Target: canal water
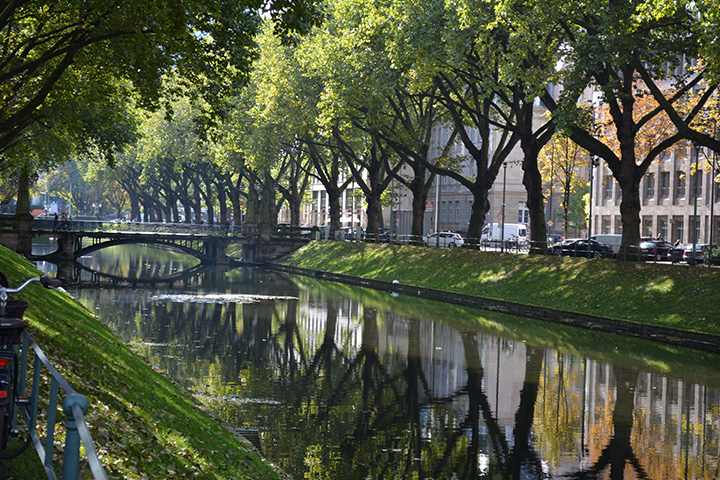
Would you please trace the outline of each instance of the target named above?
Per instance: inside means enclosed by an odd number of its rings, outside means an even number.
[[[636,340],[328,282],[308,277],[282,275],[258,269],[207,269],[170,286],[77,288],[71,293],[152,363],[190,391],[226,424],[257,436],[262,454],[296,479],[592,479],[715,479],[720,477],[720,364],[718,356]],[[129,271],[136,277],[171,273],[177,268],[194,266],[194,262],[166,251],[116,247],[82,260],[90,268],[116,273]]]

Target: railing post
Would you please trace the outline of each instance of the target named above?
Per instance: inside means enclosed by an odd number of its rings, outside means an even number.
[[[65,398],[63,402],[63,410],[66,416],[66,440],[65,444],[62,471],[62,480],[77,480],[79,476],[79,461],[80,439],[73,411],[73,406],[78,405],[84,414],[88,412],[89,404],[85,396],[77,393],[73,393]]]

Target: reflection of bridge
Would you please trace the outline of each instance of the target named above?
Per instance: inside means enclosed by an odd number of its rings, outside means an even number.
[[[74,220],[70,222],[57,222],[52,219],[35,219],[32,223],[31,236],[36,237],[56,238],[58,245],[57,251],[45,255],[33,257],[34,259],[60,262],[73,261],[79,257],[107,247],[130,244],[153,245],[176,250],[196,257],[204,264],[227,265],[231,260],[227,253],[229,245],[238,244],[242,246],[242,261],[260,263],[279,257],[292,251],[307,243],[311,237],[312,231],[308,229],[302,231],[298,228],[277,228],[273,231],[257,229],[244,229],[243,231],[231,226],[150,223],[112,223],[96,221]],[[19,236],[6,216],[1,223],[6,228],[0,228],[0,243],[14,249]]]

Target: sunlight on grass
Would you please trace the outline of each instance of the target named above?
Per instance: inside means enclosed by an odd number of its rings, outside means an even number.
[[[720,270],[679,268],[674,266],[602,260],[502,254],[463,249],[443,250],[415,246],[356,244],[349,242],[313,242],[286,259],[286,263],[310,269],[319,269],[356,276],[391,281],[396,279],[405,284],[429,287],[534,305],[595,314],[617,319],[658,323],[707,332],[720,333],[720,324],[698,320],[708,318],[718,318],[720,299]],[[704,302],[687,302],[688,295],[702,295]]]
[[[664,279],[658,279],[649,283],[649,284],[645,286],[645,291],[652,293],[667,293],[671,291],[675,287],[675,282],[671,279],[668,278]]]

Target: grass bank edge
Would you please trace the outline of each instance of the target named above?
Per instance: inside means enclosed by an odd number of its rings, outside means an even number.
[[[363,244],[348,242],[321,241],[311,243],[280,260],[284,264],[366,278],[370,278],[493,298],[604,316],[610,318],[662,325],[705,333],[720,334],[720,270],[695,267],[568,258],[551,256],[505,254],[464,249],[441,250],[414,246]]]
[[[150,365],[120,340],[95,317],[66,293],[46,290],[36,283],[12,298],[26,299],[30,304],[26,312],[28,330],[58,370],[74,389],[88,398],[91,407],[86,418],[102,462],[110,478],[137,479],[145,478],[272,479],[283,478],[275,469],[249,450],[228,430],[217,422],[186,392]],[[0,268],[13,286],[40,274],[30,262],[4,247],[0,247]],[[16,461],[3,461],[4,478],[47,478],[34,450],[27,452]],[[62,444],[64,415],[59,407],[56,448]]]

